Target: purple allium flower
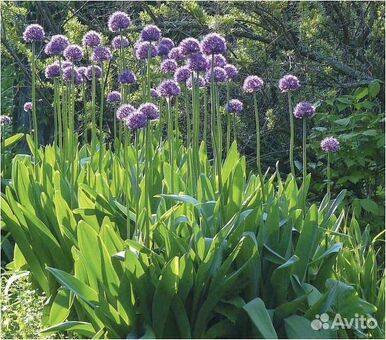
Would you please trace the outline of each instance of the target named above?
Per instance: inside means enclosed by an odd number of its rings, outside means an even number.
[[[68,38],[66,36],[62,35],[56,35],[52,36],[49,42],[46,46],[44,51],[47,55],[52,56],[57,55],[61,55],[66,48],[69,44]]]
[[[121,100],[121,96],[120,92],[116,91],[112,91],[108,94],[107,98],[107,102],[112,103],[119,103]]]
[[[224,38],[218,34],[216,33],[210,33],[204,37],[201,44],[202,52],[208,55],[215,54],[223,54],[226,50],[226,42]]]
[[[129,42],[128,38],[127,38],[123,36],[118,36],[114,37],[111,43],[113,49],[115,49],[126,48],[130,46],[130,42]]]
[[[82,43],[84,47],[89,47],[93,48],[98,46],[101,44],[102,40],[102,39],[101,35],[97,32],[93,30],[86,32],[82,39]]]
[[[279,88],[282,92],[286,92],[295,90],[299,88],[300,87],[300,83],[297,77],[292,75],[285,75],[284,77],[279,80]]]
[[[32,24],[28,26],[27,26],[23,33],[23,37],[24,41],[29,43],[32,42],[39,41],[43,41],[45,34],[43,27],[37,24]]]
[[[47,79],[51,79],[60,76],[60,67],[59,63],[55,62],[47,66],[45,70],[45,76]]]
[[[161,97],[171,97],[180,95],[181,91],[181,90],[178,84],[173,80],[165,80],[158,86],[157,90]]]
[[[127,125],[130,129],[135,130],[146,127],[148,122],[148,118],[147,118],[146,114],[141,111],[137,110],[128,116],[125,120],[127,124]]]
[[[69,61],[63,61],[60,63],[62,70],[63,70],[68,67],[72,67],[73,65],[73,63]]]
[[[32,102],[27,102],[23,105],[25,106],[23,107],[25,112],[29,112],[32,111],[33,107],[33,106]]]
[[[174,42],[169,38],[162,38],[159,43],[160,45],[164,45],[165,46],[170,50],[175,46]]]
[[[224,67],[225,72],[226,70],[228,81],[234,80],[236,79],[238,74],[238,70],[234,65],[230,64],[226,64]]]
[[[91,59],[95,62],[102,62],[107,61],[112,59],[112,54],[109,48],[100,46],[98,46],[94,48],[93,53]]]
[[[177,64],[175,60],[171,59],[165,59],[161,64],[161,72],[166,74],[169,73],[174,73],[177,68]]]
[[[95,79],[98,79],[102,77],[102,71],[101,67],[100,67],[96,65],[92,65],[88,66],[85,73],[86,77],[90,80],[92,80],[93,75],[93,71],[94,73]]]
[[[196,77],[195,76],[194,80],[196,84],[199,88],[204,88],[207,84],[207,83],[204,77],[200,76],[198,78]],[[192,77],[189,77],[186,81],[186,85],[189,90],[193,89],[192,88]]]
[[[320,145],[322,150],[325,152],[330,153],[334,153],[340,150],[340,144],[338,140],[336,138],[332,137],[328,137],[322,140]]]
[[[117,119],[122,120],[124,120],[125,119],[135,111],[135,109],[132,105],[128,104],[123,104],[117,109],[116,114]]]
[[[153,88],[151,90],[151,97],[156,98],[160,97],[159,96],[159,94],[157,90]]]
[[[190,56],[187,64],[190,70],[193,71],[200,72],[204,72],[208,70],[209,65],[207,60],[202,53],[194,53],[190,55]]]
[[[144,41],[153,42],[158,41],[161,37],[161,31],[157,26],[153,25],[148,25],[144,27],[141,33],[141,40]]]
[[[174,75],[174,80],[179,83],[182,83],[187,81],[191,76],[191,72],[189,68],[190,67],[184,66],[177,68]]]
[[[63,53],[64,57],[69,61],[74,62],[80,61],[83,57],[83,52],[82,48],[78,45],[73,44],[67,46]]]
[[[299,119],[308,118],[312,117],[315,113],[315,107],[310,103],[306,101],[305,101],[297,104],[295,108],[293,113],[296,118]]]
[[[12,120],[12,118],[6,115],[0,115],[0,126],[8,125],[11,124]],[[32,111],[32,106],[31,109]]]
[[[143,42],[138,42],[136,45],[135,50],[136,58],[139,60],[146,60],[148,57],[149,49],[150,51],[150,57],[152,58],[157,56],[158,52],[156,46],[155,46],[149,42],[145,41]]]
[[[160,44],[157,46],[157,50],[158,56],[164,57],[168,55],[169,51],[169,49],[166,45]]]
[[[181,53],[181,54],[186,56],[191,54],[194,53],[200,52],[200,45],[198,40],[194,38],[189,37],[184,39],[180,42],[179,46]]]
[[[238,114],[242,112],[243,110],[243,103],[239,100],[235,99],[231,99],[226,106],[226,110],[230,113],[236,113]]]
[[[217,54],[215,55],[214,56],[214,66],[216,66],[224,68],[224,67],[227,63],[226,58],[221,54]],[[209,65],[211,65],[212,61],[212,56],[208,56],[207,59]]]
[[[249,76],[244,80],[243,87],[244,92],[248,93],[252,93],[262,89],[264,85],[264,81],[259,77],[254,75],[250,75],[252,76]]]
[[[63,80],[68,83],[70,83],[73,81],[75,85],[80,85],[82,82],[82,77],[74,67],[65,67],[67,68],[63,69]]]
[[[139,106],[138,111],[140,111],[146,115],[149,120],[159,119],[160,115],[159,109],[155,104],[151,103],[144,103]]]
[[[132,84],[136,82],[137,80],[137,79],[134,73],[130,70],[125,70],[120,74],[118,76],[118,82],[122,84]]]
[[[127,29],[131,26],[131,22],[130,18],[126,13],[119,11],[117,11],[110,16],[108,22],[108,27],[111,32],[117,32],[122,31]]]
[[[178,62],[184,59],[184,57],[182,53],[180,48],[178,47],[174,47],[169,51],[168,56],[169,59],[173,59]]]
[[[87,67],[83,66],[80,67],[79,68],[78,66],[77,71],[82,78],[83,81],[88,80],[87,75]]]
[[[227,80],[227,76],[226,72],[223,68],[219,67],[214,67],[213,70],[213,81],[217,83],[225,82]],[[205,79],[206,77],[206,81],[211,82],[212,78],[212,74],[210,69],[206,74]]]

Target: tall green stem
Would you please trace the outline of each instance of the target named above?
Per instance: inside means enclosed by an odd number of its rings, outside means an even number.
[[[186,85],[183,85],[183,89],[185,102],[185,106],[186,122],[187,140],[187,147],[191,146],[191,124],[190,117],[189,100],[188,93]]]
[[[101,80],[101,86],[100,107],[99,128],[100,138],[99,145],[100,150],[99,163],[99,172],[102,173],[102,165],[104,154],[103,156],[104,150],[103,142],[104,138],[103,129],[103,124],[104,104],[104,87],[105,81],[104,76],[103,61],[101,64],[102,73]]]
[[[302,134],[303,162],[303,206],[305,212],[306,198],[306,185],[307,168],[306,149],[306,118],[303,118],[303,129]]]
[[[127,214],[126,223],[126,236],[128,240],[130,237],[130,220],[129,216],[130,211],[129,206],[129,175],[130,177],[128,159],[127,153],[128,151],[128,135],[127,128],[125,128],[124,133],[124,168],[126,169],[126,173],[124,183],[125,187],[126,199],[126,216]]]
[[[327,194],[330,195],[331,191],[331,175],[330,170],[331,172],[330,165],[330,154],[328,151],[327,156]]]
[[[38,126],[37,122],[36,103],[36,73],[35,52],[35,42],[33,42],[32,45],[32,56],[31,60],[32,78],[32,110],[34,134],[34,142],[35,164],[35,173],[37,177],[38,172],[36,167],[38,160]]]
[[[169,156],[169,160],[171,171],[170,170],[171,175],[170,182],[171,180],[170,187],[170,193],[174,193],[174,146],[173,148],[174,142],[172,137],[173,135],[173,122],[171,112],[170,102],[171,98],[167,98],[167,102],[168,120],[168,128],[167,126],[168,132],[168,142]]]
[[[208,105],[207,90],[208,89],[204,88],[204,114],[203,121],[204,119],[203,128],[203,140],[205,141],[205,145],[207,146],[207,142],[208,124]]]
[[[262,174],[261,165],[261,155],[260,134],[260,128],[259,115],[257,103],[257,98],[256,93],[253,94],[254,106],[255,114],[256,134],[256,159],[258,175],[259,177],[261,186],[263,201],[265,201],[265,194],[264,179]]]
[[[226,155],[228,152],[230,147],[231,133],[231,118],[230,114],[228,110],[226,110],[227,127],[226,136]],[[227,82],[226,85],[226,102],[228,105],[230,98],[230,93],[229,82]]]
[[[92,108],[91,125],[91,138],[92,152],[92,156],[96,151],[96,81],[94,63],[92,65],[92,87],[91,104]]]
[[[294,120],[292,106],[292,101],[291,94],[292,93],[288,92],[288,104],[290,120],[290,155],[289,153],[290,161],[290,167],[293,178],[295,178],[294,155],[294,141],[295,135],[294,124]]]

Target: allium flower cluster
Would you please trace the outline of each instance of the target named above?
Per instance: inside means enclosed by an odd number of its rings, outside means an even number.
[[[248,93],[252,93],[262,89],[264,85],[264,82],[260,77],[252,75],[250,76],[249,76],[244,80],[243,87],[244,92]]]
[[[74,67],[67,67],[63,69],[63,80],[68,83],[70,83],[73,81],[75,85],[79,85],[81,84],[83,80],[82,77]]]
[[[325,152],[330,153],[334,153],[339,151],[340,149],[340,144],[338,140],[336,138],[332,137],[327,137],[321,141],[321,149]]]
[[[299,88],[300,87],[300,83],[297,77],[292,75],[285,75],[284,77],[279,80],[279,88],[282,92],[286,92],[295,90]]]
[[[206,77],[206,81],[211,82],[213,77],[213,81],[217,83],[225,82],[227,80],[227,76],[226,72],[223,68],[219,67],[214,67],[213,69],[213,73],[212,75],[212,70],[209,70],[206,74],[205,79]]]
[[[182,40],[179,45],[180,50],[181,54],[186,56],[195,53],[200,52],[200,45],[198,40],[194,38],[189,37]]]
[[[234,65],[230,64],[226,64],[224,67],[225,72],[226,70],[228,81],[232,81],[236,79],[238,74],[238,70]]]
[[[177,68],[174,74],[174,80],[179,83],[182,83],[187,81],[191,76],[191,72],[189,68],[190,67],[184,66]]]
[[[161,37],[161,31],[157,26],[153,25],[148,25],[144,27],[141,33],[141,40],[144,41],[153,42],[158,41]]]
[[[90,80],[92,80],[93,76],[93,71],[94,73],[95,79],[98,79],[102,77],[102,71],[101,67],[100,67],[96,65],[91,65],[87,67],[85,73],[86,77]],[[78,71],[79,73],[79,68]]]
[[[179,86],[175,81],[171,80],[165,80],[158,86],[157,90],[160,95],[160,96],[169,98],[172,97],[180,95],[181,91],[180,87]]]
[[[131,129],[134,130],[140,129],[146,127],[148,123],[148,119],[145,113],[142,112],[138,110],[128,116],[126,119],[127,126]]]
[[[177,64],[175,60],[171,59],[166,59],[161,63],[161,67],[160,68],[162,73],[166,74],[169,73],[174,73],[176,70],[178,65]]]
[[[122,120],[124,120],[125,119],[135,111],[135,109],[132,105],[128,104],[123,104],[117,109],[116,114],[117,119]]]
[[[216,33],[210,33],[204,37],[201,44],[201,48],[203,53],[208,55],[217,54],[222,54],[226,52],[226,42],[224,38],[218,34]]]
[[[23,37],[24,41],[28,43],[37,42],[43,41],[45,34],[43,27],[37,24],[32,24],[28,26],[27,26],[23,33]]]
[[[8,125],[11,124],[12,120],[12,118],[6,115],[0,115],[0,126]],[[32,111],[32,108],[31,109]]]
[[[297,104],[295,108],[293,113],[296,118],[299,119],[308,118],[312,117],[315,113],[315,107],[310,103],[306,101],[305,101]]]
[[[60,67],[59,63],[55,62],[56,63],[49,64],[45,69],[45,77],[48,79],[52,79],[60,76]]]
[[[242,112],[243,110],[243,104],[240,100],[234,99],[233,99],[229,101],[226,107],[226,110],[230,113],[236,113],[238,114]]]
[[[102,39],[101,35],[97,32],[93,30],[86,32],[82,39],[82,43],[84,47],[88,47],[92,48],[96,47],[100,45],[102,41]]]
[[[64,57],[69,61],[74,62],[80,61],[83,57],[83,49],[78,45],[73,44],[67,46],[63,53]]]
[[[224,68],[224,67],[227,63],[226,59],[223,55],[219,54],[215,54],[217,55],[214,55],[214,66],[216,66]],[[210,56],[208,56],[207,59],[209,65],[211,65],[212,61],[212,57]]]
[[[74,64],[72,62],[68,61],[63,61],[62,63],[61,61],[61,65],[60,63],[62,70],[63,70],[68,67],[72,67]]]
[[[189,57],[187,65],[191,71],[200,72],[204,72],[208,70],[209,66],[207,59],[206,59],[202,53],[194,53],[189,56]]]
[[[158,52],[156,46],[155,46],[149,42],[145,41],[144,42],[140,42],[136,44],[135,50],[136,58],[139,60],[145,60],[148,58],[149,52],[150,50],[150,57],[152,58],[157,56]]]
[[[167,56],[169,52],[175,45],[173,41],[169,38],[162,38],[159,43],[158,50],[158,55],[161,56]]]
[[[112,59],[112,54],[109,48],[100,46],[98,46],[94,48],[91,59],[95,62],[101,62],[108,61]]]
[[[169,59],[173,59],[178,62],[178,61],[182,61],[184,59],[184,55],[182,53],[180,48],[178,47],[174,47],[169,51],[168,56]]]
[[[68,38],[66,36],[62,35],[56,35],[52,36],[49,42],[45,47],[45,53],[50,56],[61,55],[67,47],[69,44]]]
[[[126,13],[119,11],[117,11],[110,16],[108,22],[108,27],[111,32],[119,32],[128,29],[131,25],[131,21],[129,17]]]
[[[118,78],[118,82],[122,84],[134,84],[137,80],[137,79],[134,73],[130,70],[125,70],[120,74],[119,74]]]
[[[112,91],[108,94],[107,98],[107,102],[112,103],[117,103],[121,102],[121,96],[120,92],[116,91]]]
[[[207,83],[204,77],[200,76],[198,77],[194,77],[194,81],[196,85],[200,88],[204,88],[207,84]],[[189,90],[193,89],[192,88],[192,79],[193,78],[189,77],[186,82],[186,85]]]
[[[139,106],[138,111],[142,112],[143,113],[147,116],[147,119],[152,120],[159,119],[160,115],[159,109],[155,104],[151,103],[144,103]]]
[[[126,48],[130,46],[130,42],[129,42],[128,38],[122,36],[117,36],[113,38],[111,44],[113,49],[117,49],[123,48],[121,49]]]
[[[77,70],[83,81],[87,81],[88,80],[87,76],[86,72],[87,74],[87,67],[83,66],[79,67],[78,66]]]
[[[27,112],[31,112],[33,108],[33,106],[32,102],[26,102],[23,107],[24,111]]]

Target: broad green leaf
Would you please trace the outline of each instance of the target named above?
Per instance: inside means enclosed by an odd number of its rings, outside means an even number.
[[[91,323],[78,321],[67,321],[45,329],[40,332],[41,334],[48,335],[58,332],[74,332],[79,334],[85,337],[90,338],[94,336],[96,332]]]

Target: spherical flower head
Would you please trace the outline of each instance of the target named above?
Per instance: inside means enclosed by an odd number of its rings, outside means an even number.
[[[86,32],[82,39],[82,43],[84,47],[88,47],[92,48],[96,47],[100,45],[102,41],[102,39],[101,35],[97,32],[93,30]]]
[[[59,63],[56,62],[49,65],[45,68],[45,77],[48,79],[52,79],[60,76],[60,67]]]
[[[117,11],[110,16],[108,22],[108,27],[111,32],[118,32],[123,31],[127,29],[131,26],[131,22],[130,18],[126,13],[119,11]]]
[[[201,51],[199,42],[197,39],[190,37],[182,40],[179,45],[180,50],[182,55],[186,56],[191,54],[196,53]]]
[[[148,119],[145,113],[142,112],[138,110],[128,116],[125,120],[126,123],[129,128],[133,130],[141,129],[146,127],[148,123]]]
[[[221,54],[217,54],[215,55],[214,56],[214,66],[216,66],[224,68],[224,67],[227,63],[226,58]],[[208,56],[207,59],[209,65],[211,65],[212,61],[212,56]]]
[[[250,76],[249,76],[244,80],[243,87],[244,92],[248,93],[252,93],[262,89],[264,85],[264,82],[260,77],[252,75]]]
[[[226,64],[224,67],[225,72],[226,70],[228,81],[233,81],[237,78],[238,74],[238,70],[234,65],[230,64]]]
[[[56,35],[52,36],[49,42],[45,47],[45,53],[50,56],[61,55],[66,48],[69,44],[68,38],[66,36],[62,35]]]
[[[332,137],[327,137],[321,141],[321,149],[325,152],[330,153],[334,153],[339,151],[340,149],[340,144],[338,140],[336,138]]]
[[[93,71],[95,79],[98,79],[102,77],[102,71],[101,67],[100,67],[96,65],[91,65],[89,66],[88,66],[85,73],[86,77],[90,80],[92,80],[93,76]]]
[[[79,74],[82,78],[83,82],[84,81],[88,80],[87,75],[87,67],[83,66],[81,66],[76,69]]]
[[[157,26],[153,25],[148,25],[144,27],[141,33],[141,40],[143,41],[154,42],[160,40],[161,36],[161,31]]]
[[[190,77],[191,79],[191,72],[188,66],[183,66],[178,68],[177,68],[174,74],[174,80],[179,83],[183,83],[187,81]]]
[[[116,112],[116,116],[118,120],[123,120],[125,119],[134,112],[135,112],[135,108],[132,105],[128,104],[123,104],[118,108]]]
[[[153,88],[151,90],[151,97],[156,98],[160,97],[159,96],[159,94],[157,90]]]
[[[0,126],[3,126],[8,125],[12,123],[12,118],[6,115],[0,115]],[[31,109],[32,111],[32,106]]]
[[[204,77],[200,76],[198,77],[194,77],[194,81],[196,85],[200,88],[204,88],[207,84],[207,83]],[[193,89],[192,88],[192,79],[190,76],[186,81],[186,85],[189,90]]]
[[[284,77],[279,80],[279,88],[282,92],[286,92],[296,90],[300,87],[300,83],[297,77],[293,75],[285,75]]]
[[[180,48],[178,47],[174,47],[169,51],[168,56],[169,59],[173,59],[178,62],[178,61],[182,61],[184,58],[183,54],[182,53]]]
[[[121,102],[121,96],[120,92],[116,91],[112,91],[108,94],[107,98],[107,102],[112,103],[117,103]]]
[[[204,72],[208,70],[209,66],[207,59],[206,59],[202,53],[195,53],[191,54],[188,60],[188,66],[191,71],[200,72]]]
[[[222,54],[226,52],[226,42],[224,38],[218,34],[216,33],[210,33],[204,37],[201,44],[201,48],[203,53],[208,55],[217,54]]]
[[[181,91],[181,90],[178,84],[173,80],[165,80],[159,85],[157,90],[160,95],[160,96],[170,98],[170,97],[174,97],[180,95]]]
[[[243,111],[243,103],[239,100],[235,99],[231,99],[226,106],[226,110],[230,113],[234,113],[239,114]]]
[[[159,109],[155,104],[151,103],[144,103],[139,106],[138,111],[140,111],[146,115],[148,120],[152,120],[159,119],[160,115]]]
[[[94,62],[101,62],[108,61],[112,59],[112,54],[109,48],[101,46],[98,46],[94,48],[91,58]]]
[[[161,64],[161,72],[165,74],[170,73],[174,73],[178,66],[175,60],[171,59],[165,59]]]
[[[150,57],[152,58],[157,56],[158,52],[156,46],[147,41],[143,41],[145,42],[140,42],[136,44],[135,52],[137,60],[146,60],[148,57],[149,51],[150,49]]]
[[[171,50],[175,45],[173,41],[169,38],[162,38],[159,43],[159,45],[162,45],[168,48],[168,50]]]
[[[69,61],[74,62],[80,61],[83,57],[83,49],[78,45],[73,44],[68,46],[67,46],[63,53],[64,57]]]
[[[62,71],[63,70],[68,67],[72,67],[74,64],[72,62],[68,61],[65,61],[61,62]]]
[[[75,85],[80,85],[82,82],[83,81],[82,77],[77,71],[74,67],[65,67],[67,68],[63,69],[63,79],[66,83],[70,83],[73,81]]]
[[[297,104],[295,108],[293,113],[296,118],[299,119],[308,118],[312,117],[315,113],[315,107],[310,103],[306,101],[305,101]]]
[[[32,24],[28,26],[27,26],[23,33],[23,38],[25,42],[30,43],[35,42],[39,42],[44,40],[45,34],[43,27],[37,24]]]
[[[134,73],[130,70],[125,70],[120,74],[118,76],[118,82],[122,84],[134,84],[137,80],[137,79]]]
[[[219,67],[214,67],[213,70],[213,81],[217,83],[221,83],[226,81],[227,80],[227,76],[226,72],[223,68]],[[210,69],[206,74],[206,81],[211,82],[212,80],[212,73]]]
[[[26,102],[23,107],[25,112],[31,112],[33,108],[33,106],[32,102]]]
[[[114,37],[111,43],[113,49],[127,48],[130,46],[130,42],[129,42],[128,38],[122,36],[118,36]]]

